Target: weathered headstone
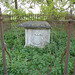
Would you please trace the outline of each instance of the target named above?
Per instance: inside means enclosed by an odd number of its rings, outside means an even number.
[[[25,27],[25,46],[30,46],[31,45],[36,46],[42,48],[46,45],[48,44],[46,43],[50,43],[50,31],[51,27],[48,22],[42,21],[30,21],[17,25],[20,27]]]
[[[9,15],[2,15],[3,19],[3,32],[5,32],[11,29],[11,16]]]

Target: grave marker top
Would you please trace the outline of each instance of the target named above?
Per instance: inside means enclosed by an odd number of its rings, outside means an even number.
[[[45,21],[27,21],[29,22],[25,22],[23,23],[18,25],[18,27],[24,27],[28,29],[42,29],[40,28],[47,29],[51,29],[51,27],[49,23]]]

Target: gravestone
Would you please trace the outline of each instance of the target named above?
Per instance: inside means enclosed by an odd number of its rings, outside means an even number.
[[[25,27],[25,46],[30,46],[31,45],[36,46],[41,48],[45,47],[45,44],[46,46],[49,42],[50,44],[50,31],[51,27],[48,22],[42,21],[30,21],[17,25],[20,27]]]
[[[11,29],[11,16],[9,15],[4,15],[1,17],[3,17],[3,21],[2,21],[3,23],[2,27],[3,25],[3,32],[5,32]]]

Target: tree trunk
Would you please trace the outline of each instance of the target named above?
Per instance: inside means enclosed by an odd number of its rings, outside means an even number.
[[[15,0],[15,9],[18,9],[17,0]]]

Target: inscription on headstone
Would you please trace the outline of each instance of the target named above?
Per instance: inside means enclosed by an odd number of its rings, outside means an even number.
[[[26,32],[25,38],[26,42],[25,40],[25,46],[31,45],[41,47],[41,48],[45,46],[46,44],[50,42],[50,29],[25,29],[25,34]]]

